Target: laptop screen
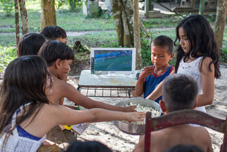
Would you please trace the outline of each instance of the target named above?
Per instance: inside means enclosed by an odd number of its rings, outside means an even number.
[[[94,74],[107,74],[114,73],[129,74],[133,74],[135,71],[135,62],[136,52],[135,48],[92,48],[91,51],[91,73]]]

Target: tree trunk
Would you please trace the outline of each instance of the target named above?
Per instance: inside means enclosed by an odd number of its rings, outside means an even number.
[[[133,45],[133,9],[132,0],[112,0],[111,2],[112,6],[112,10],[114,19],[116,25],[116,29],[118,36],[118,42],[120,46],[124,47],[124,46],[128,47],[132,47]]]
[[[28,22],[27,11],[25,5],[25,1],[23,0],[19,0],[20,9],[22,24],[22,33],[23,35],[27,33],[28,33]]]
[[[145,0],[145,15],[147,19],[149,16],[149,0]],[[135,6],[135,2],[134,0],[134,4]],[[134,10],[135,12],[135,9]]]
[[[134,0],[134,8],[133,6],[134,14],[134,46],[136,49],[136,69],[138,70],[142,68],[142,63],[141,50],[140,35],[140,22],[139,13],[139,9],[138,4],[139,6],[139,2],[138,0]]]
[[[205,0],[200,0],[199,10],[199,14],[202,15],[204,14]]]
[[[54,3],[55,5],[55,0],[41,0],[41,29],[42,29],[47,26],[54,26],[58,25],[56,23],[56,16],[55,7]]]
[[[226,21],[227,5],[227,0],[218,0],[217,7],[216,21],[215,24],[215,35],[219,51],[219,54],[223,53],[222,52],[222,48],[223,38],[225,25]]]
[[[121,6],[119,2],[114,0],[111,1],[113,15],[116,27],[116,30],[118,38],[118,42],[120,46],[124,46],[123,39],[123,26],[121,15],[122,17],[121,12]]]
[[[19,33],[20,35],[19,30],[19,15],[18,11],[19,13],[18,6],[18,0],[14,0],[15,12],[15,23],[16,37],[16,44],[18,45],[20,38]],[[18,55],[18,52],[17,53]]]

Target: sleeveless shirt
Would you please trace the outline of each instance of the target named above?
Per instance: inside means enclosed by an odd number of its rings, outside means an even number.
[[[153,92],[159,83],[163,81],[171,72],[173,68],[172,64],[171,66],[169,66],[165,73],[161,74],[163,75],[158,76],[154,75],[149,75],[151,76],[146,77],[144,84],[144,98],[145,98],[151,94],[151,92]],[[162,98],[162,96],[161,96],[154,101],[158,103],[159,103],[159,102]]]
[[[37,150],[45,140],[46,139],[46,135],[41,138],[34,136],[29,133],[19,126],[13,130],[12,135],[9,136],[7,143],[3,149],[4,152],[33,152],[37,151]],[[29,105],[30,103],[23,105],[16,111],[12,117],[11,126],[15,126],[16,122],[16,118],[19,111],[23,109],[24,107]],[[7,133],[5,133],[0,139],[0,152],[2,151],[2,148],[5,137]]]
[[[198,94],[202,94],[203,93],[202,90],[202,79],[201,72],[199,70],[199,64],[202,58],[203,57],[198,57],[197,59],[189,63],[184,62],[183,58],[181,59],[178,69],[177,74],[184,74],[191,77],[197,82],[198,88]],[[203,106],[199,107],[196,107],[195,110],[200,110],[198,111],[206,112],[205,107]]]

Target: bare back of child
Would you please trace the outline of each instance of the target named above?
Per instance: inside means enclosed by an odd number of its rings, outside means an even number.
[[[203,127],[193,126],[189,124],[181,125],[171,127],[157,131],[151,132],[151,143],[150,148],[151,152],[164,152],[170,148],[177,145],[181,144],[186,145],[194,145],[198,146],[205,152],[213,152],[211,145],[211,139],[207,130]],[[193,109],[195,106],[196,98],[198,91],[197,83],[190,77],[182,74],[174,74],[166,78],[162,88],[163,98],[160,102],[160,106],[164,114],[167,114],[177,110],[186,109]],[[144,135],[140,140],[134,151],[135,152],[140,152],[144,151]]]

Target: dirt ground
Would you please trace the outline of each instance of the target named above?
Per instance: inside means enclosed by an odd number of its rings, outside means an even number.
[[[129,152],[133,150],[135,146],[138,142],[139,136],[137,135],[130,135],[122,132],[117,128],[114,126],[112,122],[103,122],[99,123],[91,123],[87,129],[82,134],[77,137],[78,140],[96,140],[101,142],[105,144],[114,151],[117,152]],[[213,104],[206,107],[207,113],[219,118],[225,119],[225,117],[227,113],[227,107],[226,109],[227,101],[227,97],[226,99],[227,93],[227,64],[222,64],[220,67],[221,73],[222,75],[220,79],[216,79],[215,82],[215,96]],[[208,129],[209,132],[212,139],[212,145],[214,152],[218,152],[220,150],[219,148],[223,138],[223,134],[217,132],[210,129]],[[120,101],[126,99],[124,98],[117,98],[111,97],[113,98],[103,97],[89,97],[95,100],[111,104],[115,104]],[[78,81],[78,77],[70,77],[70,79],[69,83],[73,84],[76,88]],[[85,66],[80,69],[84,69],[90,66]],[[70,104],[69,101],[68,104]]]

